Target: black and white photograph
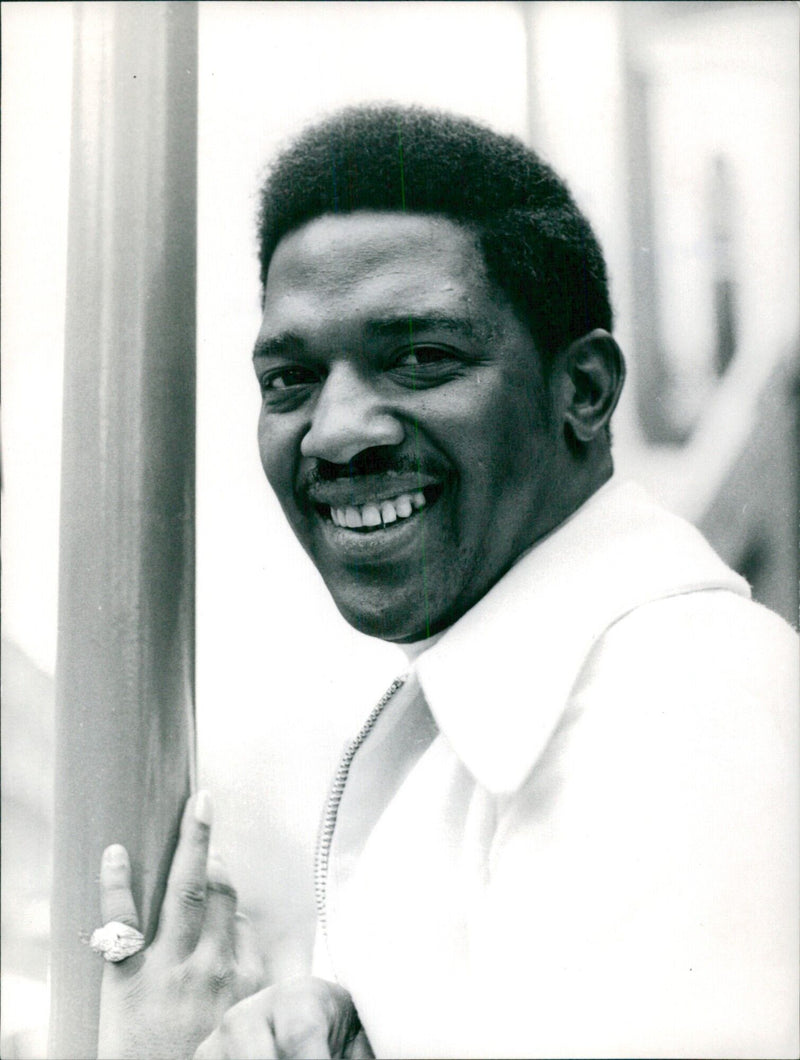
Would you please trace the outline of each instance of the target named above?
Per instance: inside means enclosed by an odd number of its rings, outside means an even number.
[[[1,315],[2,359],[2,945],[0,1053],[6,1060],[238,1060],[249,1058],[795,1058],[800,1052],[800,697],[798,529],[800,525],[800,8],[790,0],[57,0],[2,2]]]

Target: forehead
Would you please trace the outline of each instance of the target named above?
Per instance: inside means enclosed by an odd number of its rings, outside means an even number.
[[[474,235],[469,229],[443,217],[397,213],[362,212],[338,216],[325,214],[284,237],[277,247],[270,264],[265,291],[265,325],[302,312],[335,313],[339,318],[438,311],[472,318],[489,312],[492,304],[505,300],[487,279],[485,265]]]

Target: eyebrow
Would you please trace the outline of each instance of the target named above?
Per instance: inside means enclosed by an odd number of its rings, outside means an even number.
[[[306,345],[302,339],[294,333],[289,332],[284,334],[266,338],[258,338],[253,349],[253,360],[270,357],[281,357],[302,351]]]
[[[417,316],[406,314],[379,320],[366,322],[366,330],[377,337],[395,337],[402,338],[420,332],[441,330],[469,337],[473,337],[474,331],[472,323],[466,319],[436,315],[424,316]]]
[[[460,318],[437,315],[420,315],[399,314],[395,316],[367,321],[364,326],[369,336],[377,338],[393,338],[400,339],[412,337],[417,333],[436,331],[444,331],[471,338],[474,334],[474,327],[469,320]],[[253,351],[253,359],[273,357],[279,358],[300,353],[305,349],[305,341],[298,335],[291,332],[256,340]]]

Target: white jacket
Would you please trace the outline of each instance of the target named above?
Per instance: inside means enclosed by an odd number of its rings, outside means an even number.
[[[316,968],[351,990],[376,1056],[673,1057],[781,1057],[798,1055],[798,656],[796,635],[782,620],[750,600],[747,584],[723,564],[693,527],[655,506],[636,486],[612,482],[520,560],[482,600],[416,661],[412,676],[392,699],[352,761],[330,850],[325,899],[327,933]]]

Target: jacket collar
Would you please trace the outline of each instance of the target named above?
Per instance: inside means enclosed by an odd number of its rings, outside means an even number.
[[[657,599],[707,589],[726,589],[749,597],[749,585],[723,563],[696,529],[652,502],[637,485],[611,480],[564,523],[525,554],[482,599],[416,660],[415,667],[425,697],[438,727],[466,767],[485,788],[497,794],[516,790],[531,771],[555,728],[587,656],[606,629],[636,607]]]

